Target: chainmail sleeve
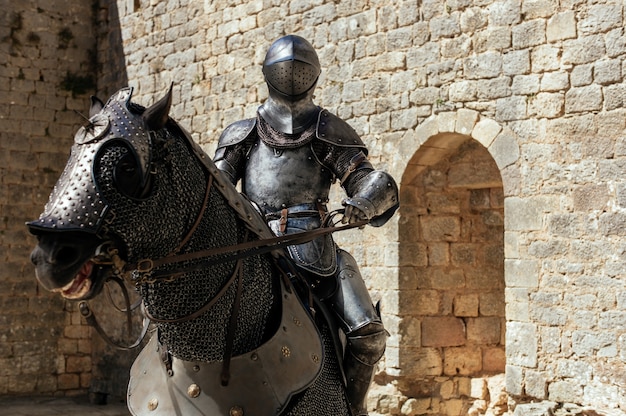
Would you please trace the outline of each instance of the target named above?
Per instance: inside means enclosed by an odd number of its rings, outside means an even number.
[[[348,197],[342,203],[359,209],[369,220],[370,225],[377,227],[385,224],[397,209],[399,205],[397,184],[393,178],[385,172],[374,169],[362,149],[354,147],[343,147],[320,141],[316,141],[313,145],[320,162],[330,169],[336,177],[340,179],[341,183]]]
[[[359,184],[370,172],[374,170],[363,153],[362,149],[354,147],[346,147],[336,146],[326,142],[318,141],[313,141],[313,149],[322,164],[331,170],[335,176],[341,181],[341,185],[349,196],[353,196],[359,188]]]
[[[254,137],[250,137],[242,142],[229,146],[219,148],[215,153],[214,162],[219,169],[227,173],[233,184],[236,184],[243,175],[247,153],[253,144]]]

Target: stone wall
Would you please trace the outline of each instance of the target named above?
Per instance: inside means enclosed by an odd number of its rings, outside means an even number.
[[[260,68],[267,46],[282,34],[295,33],[309,39],[318,50],[323,69],[315,101],[347,120],[363,137],[375,165],[392,173],[401,185],[401,211],[384,228],[350,232],[336,239],[357,257],[375,300],[382,299],[384,319],[392,334],[370,403],[384,414],[451,414],[501,412],[498,377],[485,369],[485,356],[481,353],[481,367],[458,376],[446,372],[446,353],[459,347],[431,340],[443,334],[430,330],[433,320],[456,324],[457,344],[475,339],[477,318],[490,318],[485,334],[500,332],[500,341],[491,336],[461,360],[487,348],[495,349],[497,373],[505,360],[504,383],[513,407],[516,402],[539,400],[575,403],[618,415],[625,411],[626,368],[625,207],[626,186],[622,178],[626,161],[624,59],[626,52],[623,2],[582,0],[433,0],[411,1],[347,0],[328,2],[321,0],[185,1],[113,0],[105,2],[108,20],[120,28],[115,34],[100,30],[98,54],[108,54],[99,91],[109,93],[124,79],[136,89],[135,100],[146,105],[155,101],[174,82],[174,116],[211,155],[221,131],[232,121],[251,116],[267,94]],[[429,205],[423,182],[448,165],[448,182],[463,142],[484,148],[475,154],[477,169],[487,155],[499,172],[487,176],[496,181],[483,188],[451,188],[447,182],[441,186],[438,200],[489,201],[490,209],[480,214],[467,202],[452,216],[446,204]],[[454,225],[477,214],[483,220],[502,218],[502,223],[492,225],[491,243],[463,252],[455,250],[456,241],[424,240],[438,217],[447,215]],[[486,292],[469,290],[466,269],[461,268],[428,281],[437,268],[450,266],[473,254],[489,262],[490,277],[500,283]],[[19,176],[10,180],[3,170],[2,192],[9,192],[9,182],[29,193],[34,189]],[[481,300],[489,297],[496,313],[481,314]],[[428,288],[464,274],[464,282],[453,281],[450,288]],[[465,169],[464,176],[482,181],[483,170]],[[20,222],[3,212],[3,231]],[[423,301],[405,301],[428,289],[439,302],[426,295]],[[442,371],[419,368],[419,364],[438,363]],[[19,71],[8,76],[18,89]],[[21,65],[17,61],[2,67],[3,72]],[[22,262],[11,278],[25,271]],[[67,97],[68,108],[80,106]],[[411,239],[403,232],[416,230]],[[13,235],[9,241],[24,241]]]
[[[0,394],[78,394],[86,392],[90,385],[91,365],[91,338],[89,328],[84,325],[75,305],[63,302],[59,296],[50,294],[38,286],[28,257],[37,240],[28,234],[24,222],[37,218],[66,161],[74,132],[80,125],[81,119],[74,111],[87,112],[88,93],[93,93],[96,84],[94,23],[90,2],[69,3],[28,1],[3,4],[0,22],[0,216],[0,301],[3,310],[0,319]]]
[[[624,309],[623,182],[621,176],[624,160],[624,94],[622,61],[626,50],[623,3],[543,0],[390,2],[357,0],[334,2],[313,1],[191,2],[141,2],[136,10],[122,9],[129,2],[118,2],[129,83],[137,87],[138,98],[150,104],[174,81],[176,96],[174,114],[211,154],[221,130],[232,121],[252,115],[267,93],[259,70],[267,46],[282,34],[297,33],[310,40],[318,50],[324,70],[315,100],[350,122],[363,135],[375,163],[409,186],[416,176],[449,155],[449,142],[430,147],[428,140],[437,135],[464,136],[483,145],[499,169],[503,192],[504,216],[502,228],[503,255],[494,258],[502,260],[506,329],[500,327],[506,353],[506,388],[513,399],[567,401],[601,407],[622,408],[624,357],[622,336]],[[404,295],[399,262],[408,252],[399,232],[418,221],[412,213],[426,208],[419,199],[407,199],[397,217],[384,228],[338,237],[339,242],[357,256],[375,297],[383,300],[386,321],[393,330],[400,327],[409,313],[399,301]],[[396,389],[402,369],[394,358],[395,344],[408,355],[407,335],[394,332],[379,382],[384,383],[372,404],[389,414],[407,413],[420,414],[411,400]],[[430,320],[420,319],[413,326],[423,331]],[[423,413],[437,413],[443,410],[431,405]],[[430,254],[417,251],[418,260]]]

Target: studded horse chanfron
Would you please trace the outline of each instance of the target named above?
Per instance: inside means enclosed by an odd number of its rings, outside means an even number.
[[[128,405],[133,415],[349,415],[342,374],[330,330],[312,310],[313,303],[305,307],[296,290],[298,283],[282,249],[236,257],[223,248],[236,247],[273,237],[262,218],[169,114],[171,92],[148,109],[131,102],[132,88],[123,88],[105,103],[93,98],[88,125],[77,132],[69,161],[39,219],[26,224],[39,241],[31,256],[41,286],[76,301],[98,296],[105,280],[113,276],[131,281],[143,299],[144,309],[158,330],[133,364],[128,391]]]

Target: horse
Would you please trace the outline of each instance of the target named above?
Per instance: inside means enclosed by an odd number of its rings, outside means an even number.
[[[39,240],[31,255],[39,285],[70,300],[83,301],[97,297],[107,279],[114,277],[132,282],[142,301],[142,309],[157,330],[131,366],[127,397],[128,408],[133,415],[287,415],[350,416],[339,348],[335,341],[336,329],[302,282],[281,245],[262,244],[275,238],[258,211],[225,177],[185,130],[169,116],[172,99],[172,86],[162,99],[147,108],[131,101],[133,89],[126,86],[111,96],[106,103],[92,96],[88,122],[77,131],[67,164],[39,218],[26,224],[29,230]]]

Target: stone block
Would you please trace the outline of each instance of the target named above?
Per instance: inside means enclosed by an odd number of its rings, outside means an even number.
[[[539,263],[534,260],[512,260],[505,259],[505,278],[507,287],[512,287],[531,288],[538,287],[539,277],[538,275],[539,271]]]
[[[417,376],[421,377],[436,376],[442,375],[443,371],[443,361],[441,353],[438,348],[404,348],[400,357],[400,374],[413,377]]]
[[[478,294],[461,294],[454,297],[453,305],[454,315],[458,317],[477,317],[479,310],[479,298]]]
[[[535,94],[540,91],[540,77],[536,74],[532,74],[528,75],[517,75],[513,77],[511,88],[511,92],[515,95],[525,95],[531,97]]]
[[[506,331],[506,348],[507,362],[508,364],[533,368],[537,365],[538,350],[537,331],[536,325],[531,323],[517,322],[507,322]]]
[[[609,201],[609,194],[605,184],[598,185],[594,184],[587,184],[574,188],[573,197],[575,210],[586,212],[596,210],[603,210],[607,208],[607,204]]]
[[[511,365],[507,365],[505,371],[505,383],[507,392],[512,395],[517,396],[521,396],[523,393],[523,388],[524,382],[523,375],[524,375],[522,367]]]
[[[440,38],[448,38],[458,36],[461,32],[459,21],[459,13],[453,13],[435,17],[429,20],[429,28],[433,39],[436,40]]]
[[[564,64],[585,64],[592,63],[603,58],[605,54],[605,45],[603,36],[599,35],[586,36],[586,37],[568,40],[563,41],[563,53],[561,63]]]
[[[607,55],[612,58],[618,57],[626,52],[626,37],[621,29],[615,29],[606,34],[606,47]]]
[[[473,347],[453,347],[453,348],[444,348],[444,374],[450,376],[472,376],[480,373],[482,369],[482,358],[481,351]]]
[[[525,390],[526,394],[536,399],[543,400],[547,398],[547,380],[545,376],[542,372],[531,370],[527,370],[525,374]]]
[[[419,319],[411,316],[402,318],[399,322],[397,330],[400,339],[399,341],[399,345],[406,346],[416,346],[416,347],[421,345],[421,323]],[[408,311],[402,311],[406,313]],[[413,310],[411,313],[415,313]]]
[[[565,99],[564,93],[547,93],[543,92],[536,95],[532,101],[529,104],[528,108],[529,114],[536,114],[537,117],[546,118],[556,118],[562,115],[564,111]]]
[[[399,298],[399,308],[402,313],[420,316],[437,314],[440,311],[441,297],[440,291],[432,290],[419,289],[414,291],[404,290]]]
[[[520,3],[522,2],[511,0],[492,3],[487,7],[489,20],[490,24],[497,26],[513,25],[519,23],[521,19],[521,10]]]
[[[553,402],[547,402],[543,401],[545,402],[535,403],[521,404],[516,406],[513,416],[542,416],[554,414],[554,411],[557,407],[557,403]]]
[[[401,411],[401,415],[414,416],[426,414],[431,408],[431,398],[409,398],[402,406]]]
[[[583,65],[576,65],[572,70],[570,74],[570,81],[572,86],[575,87],[583,86],[591,84],[593,80],[593,64],[585,64]]]
[[[79,375],[75,374],[60,374],[58,377],[58,389],[62,391],[65,390],[69,390],[76,389],[80,387],[80,379]]]
[[[543,75],[541,83],[541,91],[553,92],[558,91],[566,91],[569,87],[569,76],[567,73],[559,72],[551,72]]]
[[[69,356],[66,360],[66,373],[78,373],[91,371],[91,356]]]
[[[483,348],[482,355],[483,353],[483,371],[489,374],[502,373],[505,371],[506,361],[506,353],[503,347],[489,347],[487,348]]]
[[[470,318],[466,320],[467,324],[467,340],[473,342],[480,344],[499,344],[501,337],[501,324],[502,318],[498,317],[479,317],[475,318]]]
[[[543,224],[543,211],[547,208],[546,201],[541,198],[526,198],[510,197],[505,199],[505,229],[509,231],[519,231],[540,230]]]
[[[479,316],[496,316],[500,317],[505,316],[505,305],[504,292],[501,290],[495,290],[492,292],[480,293],[479,298]]]
[[[449,264],[450,257],[448,243],[432,243],[428,245],[428,260],[430,266],[444,266]]]
[[[580,401],[580,398],[583,393],[582,387],[577,383],[573,381],[553,381],[548,386],[548,398],[550,401],[571,403],[575,403]]]
[[[511,121],[525,119],[527,115],[527,104],[526,97],[518,96],[513,96],[505,98],[496,99],[496,120],[507,121]]]
[[[509,49],[511,46],[511,28],[507,26],[496,27],[490,26],[475,34],[473,38],[474,52],[479,53],[490,51],[499,51]]]
[[[488,148],[497,136],[502,130],[502,126],[497,122],[491,119],[487,118],[483,118],[477,123],[473,127],[471,134],[474,139],[481,143],[484,147]]]
[[[571,39],[576,37],[576,13],[572,10],[561,12],[553,15],[548,19],[546,33],[547,41],[551,43],[557,41],[567,39]]]
[[[531,69],[531,65],[530,54],[528,49],[524,49],[520,50],[516,50],[504,53],[503,56],[502,68],[505,75],[517,75],[528,74]]]
[[[483,378],[471,378],[471,384],[470,397],[477,399],[487,399],[488,390],[487,389],[487,381]]]
[[[522,7],[521,11],[525,19],[532,19],[540,17],[549,17],[555,14],[558,9],[558,3],[553,0],[534,0],[532,1],[525,1],[522,3]]]
[[[456,128],[456,119],[457,115],[456,112],[442,112],[437,115],[438,131],[443,133],[448,132],[452,133],[456,131],[455,126]]]
[[[466,406],[466,402],[462,399],[453,398],[441,402],[440,408],[442,413],[448,415],[459,415],[463,414],[464,408]]]
[[[408,51],[406,57],[406,63],[407,69],[415,69],[422,68],[430,64],[437,63],[439,59],[440,51],[440,47],[438,43],[434,42],[429,42],[419,48],[415,48]]]
[[[469,135],[473,130],[479,115],[478,111],[461,108],[457,111],[456,116],[456,132],[459,133]]]
[[[597,4],[589,7],[587,15],[580,19],[577,26],[579,30],[579,35],[587,35],[606,32],[614,28],[622,26],[622,6],[618,4]]]
[[[489,147],[489,150],[494,159],[499,169],[503,169],[517,162],[520,155],[520,151],[517,138],[513,132],[507,128],[501,132],[494,140]],[[497,174],[495,178],[498,178]]]
[[[466,33],[471,32],[476,32],[480,29],[484,28],[488,23],[488,19],[486,10],[482,8],[476,7],[469,7],[461,12],[459,22],[462,32]]]
[[[544,19],[533,19],[535,20],[525,21],[517,25],[512,28],[512,44],[514,49],[525,49],[545,43],[546,35],[546,23]]]
[[[622,64],[621,60],[617,59],[612,59],[608,60],[604,60],[598,61],[594,63],[594,82],[603,85],[607,85],[621,82],[622,78]]]
[[[468,56],[471,52],[471,44],[472,40],[468,35],[464,34],[463,35],[449,39],[441,39],[441,50],[442,58],[447,59],[459,59]]]
[[[460,235],[460,218],[455,216],[445,215],[440,216],[430,216],[422,217],[420,222],[422,229],[423,236],[425,241],[433,242],[440,241],[457,241]]]
[[[468,57],[463,60],[463,70],[467,79],[478,79],[493,78],[499,76],[502,70],[503,58],[499,53],[489,51],[476,56]]]
[[[439,387],[439,393],[440,397],[444,400],[448,400],[454,396],[456,390],[455,383],[452,379],[448,379],[442,381]]]
[[[453,317],[447,317],[427,317],[423,318],[421,331],[422,335],[422,346],[427,347],[441,347],[460,346],[465,345],[466,341],[465,327],[463,320]]]

